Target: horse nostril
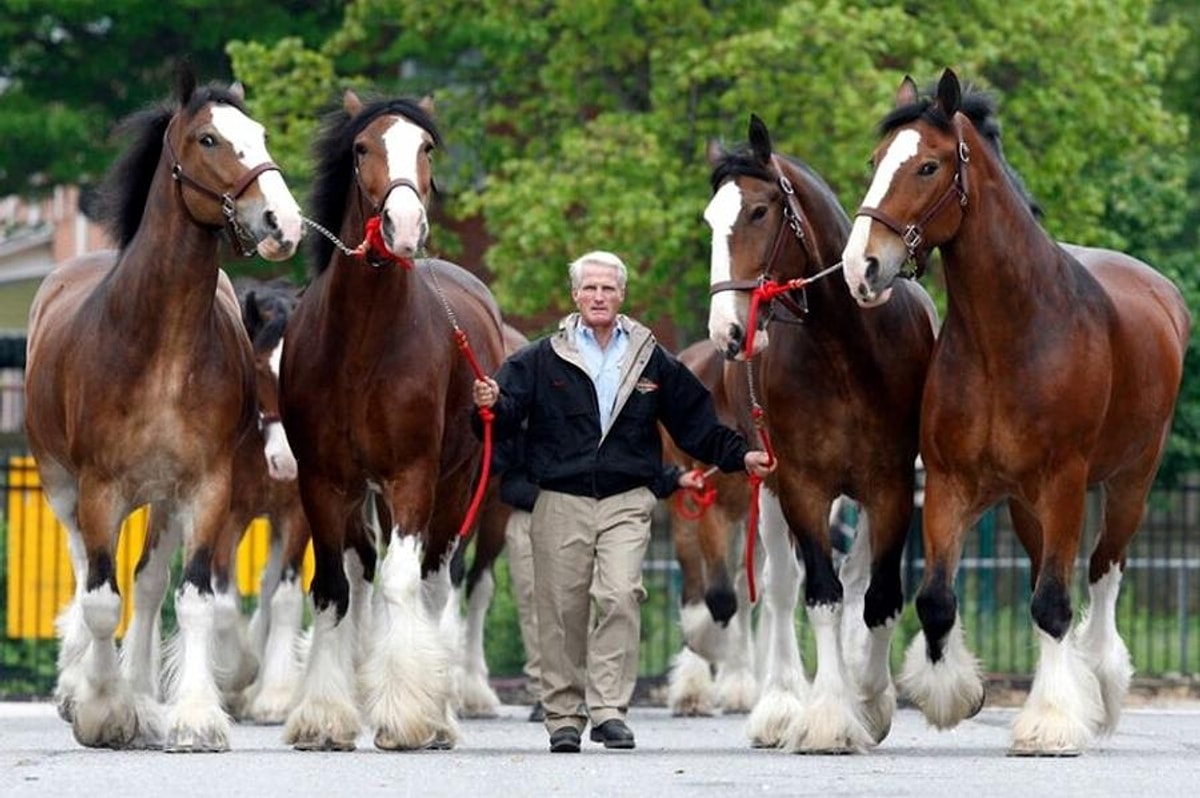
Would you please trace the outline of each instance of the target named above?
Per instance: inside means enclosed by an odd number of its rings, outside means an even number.
[[[264,222],[267,228],[272,231],[278,231],[279,227],[277,218],[274,211],[269,210],[264,213]]]
[[[866,264],[865,277],[867,281],[874,282],[878,275],[880,266],[878,259],[873,257],[868,257],[866,260]]]
[[[384,214],[383,219],[382,228],[385,238],[390,241],[394,235],[394,224],[389,214]]]

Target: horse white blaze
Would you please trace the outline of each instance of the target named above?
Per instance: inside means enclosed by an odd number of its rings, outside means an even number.
[[[868,256],[878,259],[881,275],[894,274],[907,257],[907,250],[896,236],[888,236],[883,244],[871,241],[870,234],[874,220],[865,216],[857,216],[854,221],[849,238],[842,254],[844,279],[852,295],[864,306],[878,305],[890,298],[890,288],[877,294],[866,277]],[[876,171],[870,187],[862,203],[866,207],[878,207],[890,190],[896,175],[904,164],[917,155],[921,135],[915,130],[908,129],[898,133],[888,147]],[[873,250],[867,250],[874,243]]]
[[[273,423],[266,426],[264,454],[268,465],[269,476],[273,479],[284,481],[297,479],[298,469],[297,462],[282,424]],[[282,351],[282,339],[273,351],[269,362],[272,374],[278,384]]]
[[[742,193],[734,182],[726,182],[713,196],[703,215],[712,230],[712,240],[710,264],[710,286],[733,278],[730,245],[733,227],[740,213],[742,205]],[[710,298],[709,337],[721,352],[728,352],[735,328],[745,332],[745,297],[737,291],[721,291]]]
[[[387,244],[395,255],[403,257],[412,257],[423,245],[428,233],[428,223],[423,199],[417,192],[405,187],[398,187],[391,192],[381,213],[388,222]],[[419,186],[418,161],[421,148],[425,146],[429,134],[419,126],[405,119],[398,118],[383,135],[389,173],[389,180],[406,179]]]
[[[266,235],[259,244],[259,255],[276,261],[292,255],[302,236],[301,212],[281,173],[273,169],[258,175],[257,184],[263,199],[262,207],[253,211],[259,219],[249,222],[253,230],[264,228]],[[213,126],[232,146],[242,164],[248,169],[273,160],[268,150],[263,126],[234,107],[227,105],[215,105],[211,114]]]

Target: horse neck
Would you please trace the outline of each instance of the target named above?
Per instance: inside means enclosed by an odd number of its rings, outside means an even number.
[[[406,317],[413,303],[412,295],[421,282],[415,276],[415,268],[409,269],[390,263],[379,266],[372,265],[359,255],[348,255],[335,247],[331,261],[327,268],[331,306],[342,310],[327,315],[328,320],[334,320],[344,328],[372,329],[382,326],[385,333],[394,334],[396,317]],[[364,240],[367,215],[360,202],[350,198],[339,231],[339,237],[347,246],[354,248]],[[389,308],[389,313],[349,312],[345,309],[384,307]]]
[[[967,202],[959,228],[953,239],[941,246],[949,310],[948,321],[977,319],[989,329],[1008,330],[1028,324],[1033,313],[1040,307],[1058,312],[1070,304],[1065,298],[1063,304],[1055,301],[1064,284],[1063,269],[1069,267],[1062,252],[1037,223],[1025,200],[1014,191],[991,151],[970,125],[964,125],[964,134],[972,155],[969,165]],[[1031,296],[1039,297],[1037,303],[1028,301]]]
[[[790,240],[785,248],[780,278],[786,280],[797,278],[809,278],[840,261],[842,252],[849,237],[850,221],[840,207],[830,201],[828,196],[804,174],[794,169],[789,169],[787,175],[795,189],[799,206],[806,222],[801,226],[809,241],[806,245],[788,232]],[[851,295],[847,292],[839,275],[833,272],[805,288],[812,312],[828,309],[832,315],[858,319],[860,315]]]
[[[106,282],[113,324],[140,324],[154,328],[155,335],[147,339],[167,343],[171,340],[169,330],[179,331],[186,340],[197,327],[207,324],[213,311],[220,263],[218,253],[219,240],[217,232],[194,221],[183,202],[179,184],[171,178],[169,165],[164,155],[152,180],[141,222],[134,236],[124,248]]]

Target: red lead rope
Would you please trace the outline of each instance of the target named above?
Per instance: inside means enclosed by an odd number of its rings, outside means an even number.
[[[483,457],[479,481],[459,533],[459,537],[466,537],[474,522],[486,490],[489,477],[492,452],[492,429],[495,416],[490,407],[479,407],[478,411],[483,424]],[[454,332],[456,343],[467,359],[477,380],[484,380],[486,375],[481,368],[470,346],[466,333],[455,323]]]
[[[758,530],[759,498],[763,478],[752,473],[748,476],[751,492],[747,526],[745,567],[747,572],[749,601],[753,604],[757,602],[754,561],[755,545]],[[754,423],[769,459],[768,466],[775,462],[775,454],[765,425],[763,408],[755,402],[752,409]]]

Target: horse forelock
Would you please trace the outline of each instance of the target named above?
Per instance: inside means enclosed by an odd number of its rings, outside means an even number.
[[[773,179],[772,175],[759,161],[746,145],[742,145],[733,150],[725,152],[721,160],[714,166],[710,179],[711,190],[714,194],[727,180],[743,176],[769,181]]]
[[[436,146],[442,146],[442,138],[432,117],[413,100],[400,98],[369,102],[353,117],[340,109],[329,114],[313,146],[313,156],[316,164],[309,204],[315,221],[330,230],[338,230],[349,196],[354,174],[353,143],[360,132],[382,115],[401,115],[427,132]],[[325,271],[333,254],[333,243],[324,236],[308,236],[311,273],[315,275]]]

